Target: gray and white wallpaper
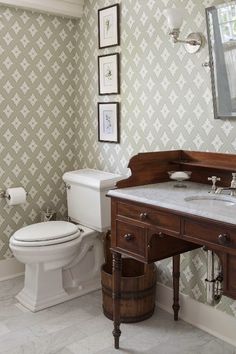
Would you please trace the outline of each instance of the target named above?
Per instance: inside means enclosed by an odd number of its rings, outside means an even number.
[[[90,0],[85,2],[84,16],[79,22],[77,34],[77,70],[76,91],[78,95],[76,102],[78,117],[76,135],[76,152],[78,166],[83,167],[88,166],[122,173],[126,173],[126,167],[131,156],[140,152],[175,149],[180,149],[236,153],[236,121],[214,120],[209,68],[203,68],[201,64],[208,60],[208,50],[207,45],[197,54],[193,55],[187,54],[182,44],[173,45],[169,38],[167,25],[163,13],[164,9],[175,5],[183,7],[186,14],[181,36],[186,36],[191,32],[202,32],[206,35],[205,8],[224,1],[196,0],[125,0],[121,1],[107,0]],[[202,251],[195,251],[182,255],[181,291],[202,302],[206,301],[205,283],[206,273],[206,254]],[[121,46],[103,50],[98,50],[97,39],[97,9],[117,2],[121,3]],[[97,121],[96,104],[103,101],[121,101],[121,143],[116,145],[97,142]],[[97,56],[102,54],[121,52],[121,95],[109,96],[98,96],[97,81]],[[171,260],[165,260],[159,264],[159,281],[171,287]],[[224,298],[217,307],[236,317],[236,303],[228,298]]]
[[[127,163],[132,155],[142,151],[149,151],[175,149],[183,149],[208,151],[234,152],[236,148],[236,123],[232,121],[213,120],[213,111],[209,69],[201,66],[209,58],[207,44],[198,54],[192,55],[186,53],[184,46],[180,44],[173,45],[169,38],[167,24],[162,12],[166,7],[181,6],[185,9],[185,19],[181,34],[184,38],[192,31],[202,32],[206,35],[205,8],[223,1],[197,0],[121,0],[121,46],[105,50],[98,50],[97,39],[97,9],[118,2],[113,0],[90,0],[85,2],[85,13],[79,24],[77,41],[78,59],[77,72],[78,76],[76,92],[80,94],[82,99],[77,99],[79,123],[76,136],[78,140],[76,145],[78,157],[78,161],[81,166],[95,166],[119,172],[126,172]],[[121,101],[121,145],[117,145],[97,143],[96,105],[97,101],[114,101]],[[121,96],[98,96],[97,83],[97,55],[116,52],[121,52]]]
[[[10,208],[5,206],[5,202],[1,200],[0,225],[0,259],[12,257],[8,247],[8,240],[12,232],[23,225],[39,220],[40,209],[48,205],[56,209],[60,217],[66,215],[65,194],[61,177],[65,170],[88,167],[102,169],[119,173],[126,173],[129,158],[138,152],[177,149],[227,152],[236,153],[236,121],[213,120],[213,111],[209,69],[202,67],[202,63],[209,59],[207,45],[196,55],[187,54],[182,44],[173,45],[169,38],[167,25],[163,15],[163,10],[174,5],[184,7],[186,14],[181,36],[185,36],[192,31],[206,32],[205,17],[205,7],[222,2],[217,0],[85,0],[84,16],[77,21],[0,7],[1,20],[0,65],[0,107],[1,111],[0,122],[1,128],[0,151],[0,187],[23,185],[30,193],[26,206]],[[181,291],[201,302],[205,302],[206,298],[204,281],[206,273],[206,259],[203,251],[195,251],[182,256]],[[98,50],[97,35],[97,9],[117,2],[121,3],[121,46],[108,49]],[[97,139],[97,102],[116,101],[121,102],[121,144],[99,143]],[[121,52],[121,95],[109,96],[98,96],[97,69],[97,55]],[[159,280],[166,285],[171,285],[171,262],[167,260],[159,264]],[[236,302],[225,297],[217,307],[236,317]]]
[[[23,226],[40,220],[40,211],[48,206],[57,210],[58,216],[63,218],[66,214],[66,202],[62,179],[63,171],[72,170],[75,156],[74,152],[75,112],[74,108],[75,94],[75,85],[73,80],[75,71],[75,43],[74,36],[76,28],[76,23],[67,19],[18,10],[0,7],[0,31],[1,35],[0,48],[0,125],[1,129],[0,146],[0,188],[23,186],[30,193],[26,204],[20,206],[8,207],[5,200],[0,200],[0,259],[8,258],[12,256],[8,246],[9,238],[15,230]]]

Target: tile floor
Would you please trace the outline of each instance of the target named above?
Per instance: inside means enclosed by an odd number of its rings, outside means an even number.
[[[14,296],[21,288],[23,283],[22,277],[0,283],[0,353],[9,354],[80,354],[172,354],[236,354],[236,348],[229,345],[220,340],[182,321],[174,322],[171,315],[158,308],[153,317],[146,321],[136,324],[122,325],[121,349],[118,351],[113,349],[112,328],[112,322],[104,317],[101,311],[101,292],[96,292],[33,314],[16,303]]]

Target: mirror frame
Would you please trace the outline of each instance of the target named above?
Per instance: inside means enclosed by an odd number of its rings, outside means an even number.
[[[211,36],[209,23],[210,23],[209,19],[209,15],[210,15],[213,9],[217,9],[217,6],[221,6],[227,3],[223,3],[220,5],[212,6],[205,9],[206,17],[207,37],[208,42],[209,58],[209,64],[211,76],[211,84],[212,90],[213,104],[214,118],[217,119],[236,119],[236,113],[235,111],[235,115],[220,115],[218,111],[217,103],[216,86],[215,70],[214,66],[213,49],[211,40]],[[236,0],[235,3],[236,5]]]

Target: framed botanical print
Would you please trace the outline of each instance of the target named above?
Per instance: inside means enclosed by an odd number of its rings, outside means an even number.
[[[98,81],[99,95],[119,94],[120,89],[119,74],[119,53],[114,53],[116,54],[111,54],[99,56],[98,59]]]
[[[98,36],[99,48],[101,49],[103,48],[115,46],[120,44],[119,22],[119,4],[114,4],[116,5],[109,6],[98,10]]]
[[[105,103],[98,103],[98,141],[102,142],[119,143],[119,103],[117,102],[107,102]]]

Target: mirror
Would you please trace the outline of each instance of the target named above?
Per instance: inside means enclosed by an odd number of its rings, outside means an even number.
[[[208,36],[209,50],[212,86],[214,109],[214,116],[219,119],[228,118],[236,118],[236,1],[231,1],[223,4],[211,7],[206,9],[207,28]]]

